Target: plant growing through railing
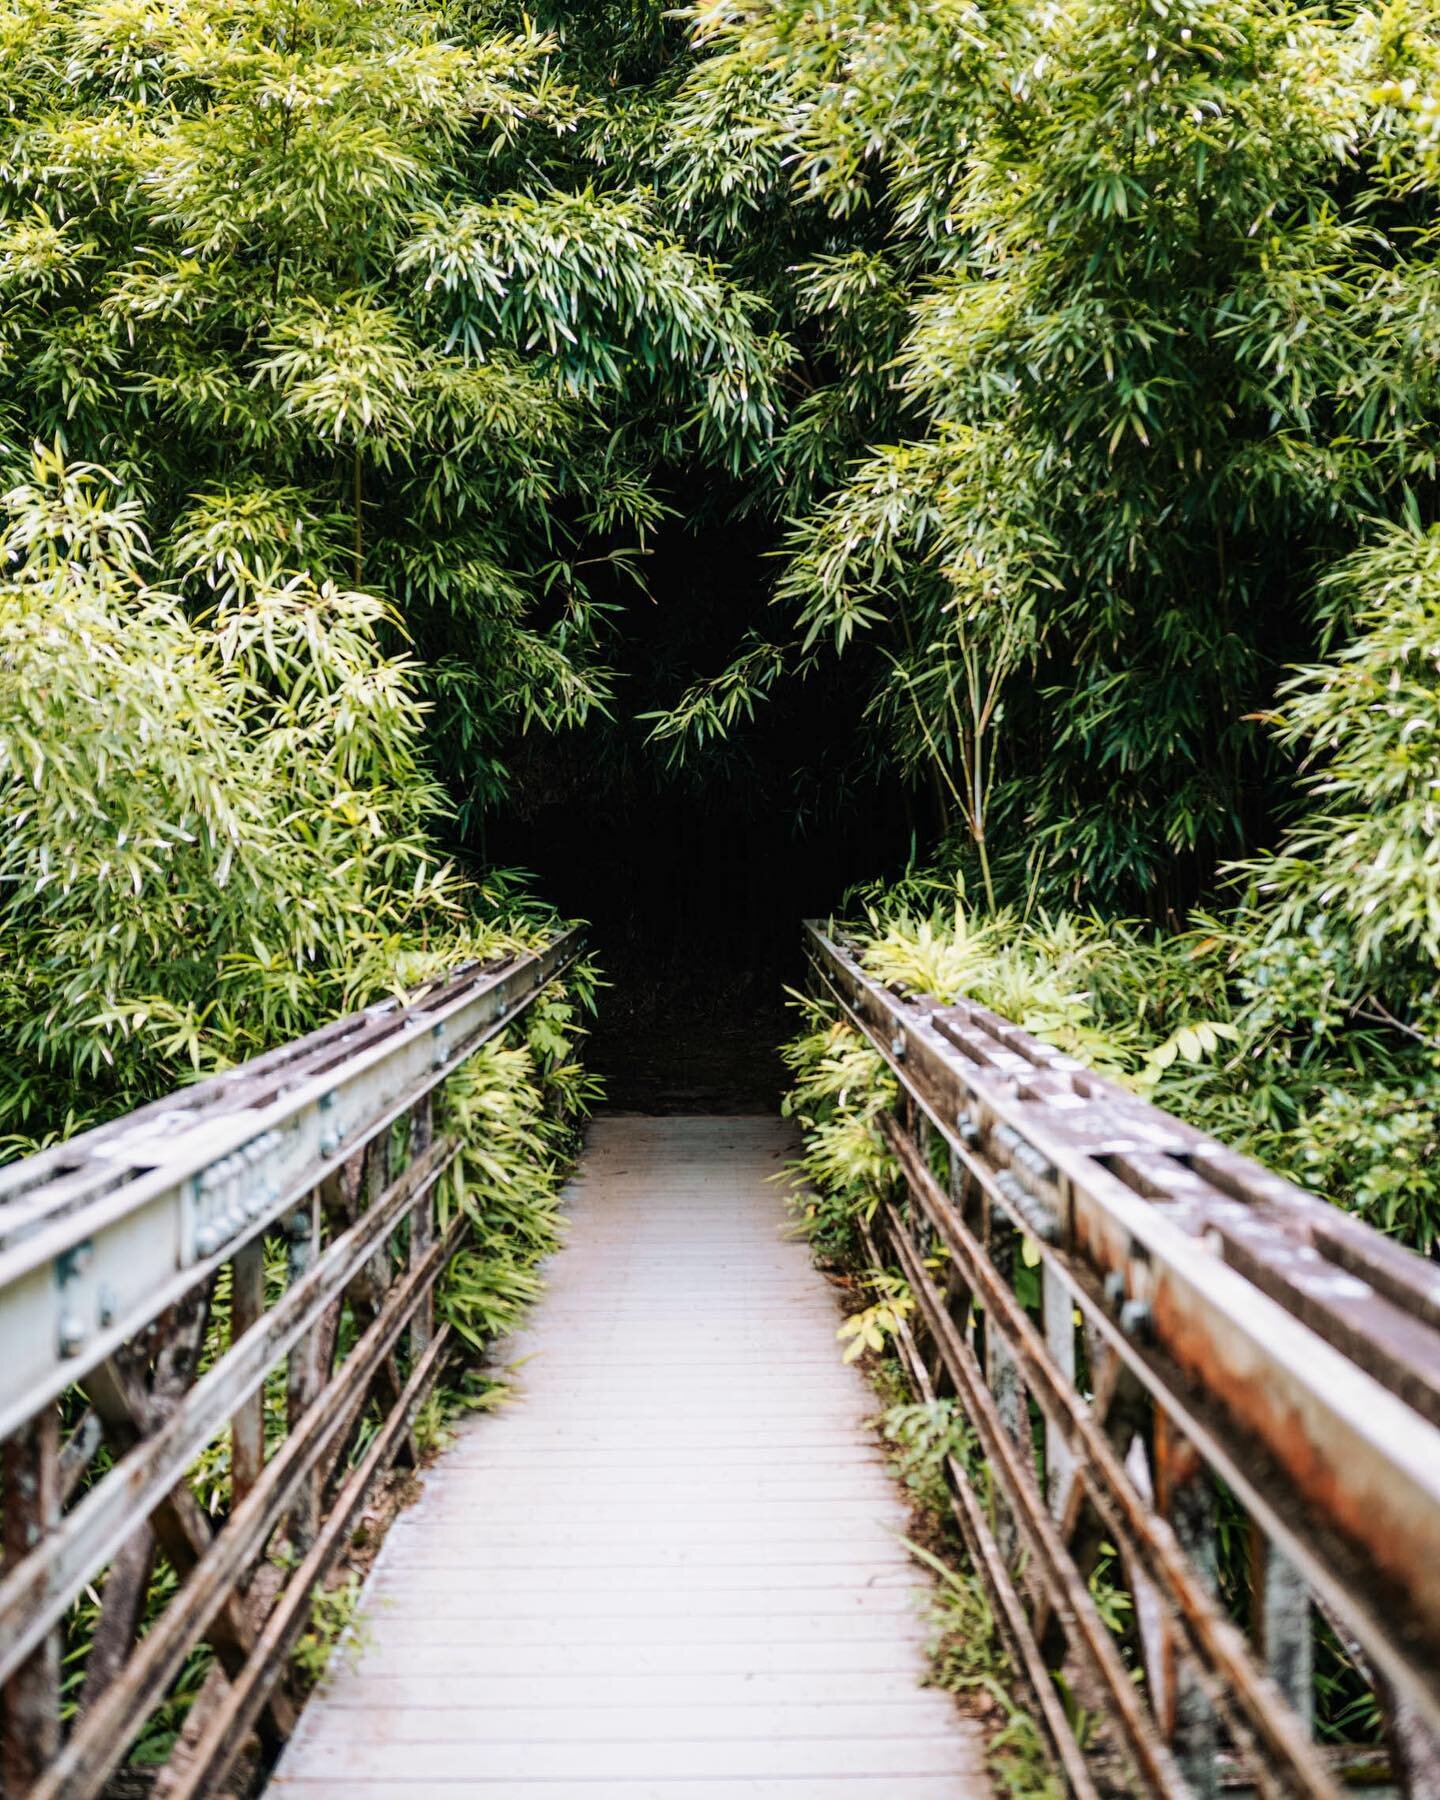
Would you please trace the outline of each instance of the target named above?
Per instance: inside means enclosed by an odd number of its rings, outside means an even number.
[[[979,916],[944,878],[911,880],[888,903],[878,889],[867,890],[868,916],[856,929],[866,967],[879,979],[940,1000],[976,1000],[1199,1126],[1425,1251],[1440,1233],[1440,1178],[1433,1153],[1440,1137],[1436,1052],[1429,1040],[1433,982],[1419,936],[1430,858],[1398,877],[1412,905],[1372,931],[1363,958],[1323,899],[1344,882],[1338,865],[1283,858],[1261,865],[1290,896],[1282,910],[1256,905],[1227,916],[1198,915],[1186,930],[1165,932],[1134,921],[1014,911]],[[872,1051],[841,1036],[828,1044],[826,1071],[809,1048],[797,1094],[816,1101],[828,1091],[826,1073]],[[1367,711],[1366,697],[1389,689],[1389,655],[1343,684],[1357,715]],[[1402,754],[1405,806],[1421,804],[1425,757],[1410,748]],[[866,1108],[825,1120],[825,1141],[847,1142]],[[1350,767],[1364,762],[1365,718],[1347,714]],[[830,1178],[819,1139],[802,1154],[817,1184]],[[816,1044],[833,1023],[812,1014],[802,1044]],[[1366,811],[1357,801],[1352,812],[1331,822],[1343,836]],[[1382,992],[1405,1012],[1387,1020],[1374,1010]],[[1299,910],[1304,890],[1314,915]]]
[[[329,1586],[317,1590],[312,1598],[309,1625],[297,1642],[293,1655],[294,1665],[303,1682],[313,1687],[325,1675],[337,1653],[353,1660],[358,1658],[368,1643],[368,1633],[360,1611],[361,1583],[357,1575],[348,1575]]]
[[[865,1354],[879,1354],[887,1348],[914,1311],[915,1301],[902,1277],[886,1271],[872,1271],[862,1278],[863,1286],[872,1292],[878,1292],[882,1297],[845,1319],[838,1329],[837,1336],[844,1345],[843,1360],[847,1363],[855,1361]]]
[[[934,1399],[925,1401],[908,1401],[889,1407],[878,1420],[881,1434],[894,1450],[894,1469],[920,1505],[937,1516],[943,1515],[948,1504],[944,1462],[953,1456],[969,1468],[976,1460],[976,1439],[973,1429],[954,1399]]]
[[[894,1163],[880,1139],[874,1122],[892,1101],[896,1088],[881,1056],[816,1003],[798,994],[794,1000],[806,1026],[781,1052],[794,1078],[782,1108],[802,1129],[802,1148],[793,1168],[800,1181],[793,1201],[803,1230],[819,1250],[842,1254],[852,1249],[857,1218],[868,1217],[895,1179]]]
[[[1063,1800],[1066,1789],[1050,1766],[1042,1741],[1031,1715],[1016,1701],[1017,1683],[994,1613],[980,1582],[922,1546],[911,1543],[912,1553],[938,1577],[926,1615],[929,1636],[927,1646],[933,1684],[966,1699],[982,1694],[1002,1721],[987,1732],[987,1768],[997,1791],[1009,1800]]]

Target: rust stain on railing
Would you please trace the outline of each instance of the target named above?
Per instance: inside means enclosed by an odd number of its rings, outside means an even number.
[[[1313,1619],[1321,1613],[1369,1673],[1386,1717],[1393,1774],[1411,1794],[1434,1792],[1440,1670],[1440,1270],[975,1004],[942,1005],[875,982],[842,935],[811,924],[807,944],[819,981],[895,1072],[901,1100],[882,1126],[903,1178],[904,1203],[882,1206],[870,1232],[871,1257],[904,1273],[917,1306],[901,1342],[922,1395],[955,1394],[975,1429],[993,1487],[988,1508],[957,1459],[949,1467],[957,1517],[1071,1791],[1110,1788],[1163,1795],[1216,1793],[1222,1774],[1279,1794],[1335,1795],[1343,1756],[1312,1741]],[[1217,1507],[1222,1485],[1248,1516],[1251,1600],[1245,1628],[1229,1615],[1217,1581]],[[1089,1584],[1105,1542],[1115,1546],[1133,1623],[1119,1634],[1102,1619]],[[1083,1750],[1052,1684],[1055,1673],[1105,1724],[1103,1753]],[[1039,1262],[1039,1300],[1024,1305],[1014,1289],[1021,1245]]]

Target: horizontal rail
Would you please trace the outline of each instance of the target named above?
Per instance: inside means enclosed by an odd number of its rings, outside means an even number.
[[[963,1402],[1003,1501],[991,1543],[975,1537],[975,1502],[956,1504],[979,1569],[1026,1554],[996,1609],[1023,1669],[1073,1663],[1075,1678],[1101,1708],[1139,1792],[1211,1791],[1200,1772],[1224,1750],[1287,1792],[1335,1793],[1328,1761],[1310,1741],[1311,1609],[1317,1605],[1357,1650],[1413,1747],[1440,1723],[1440,1270],[979,1006],[906,995],[875,981],[840,934],[809,924],[806,945],[823,986],[888,1063],[902,1098],[883,1130],[905,1180],[906,1204],[877,1214],[874,1251],[903,1272],[916,1303],[907,1331],[929,1360],[927,1378]],[[1248,1640],[1219,1599],[1215,1558],[1216,1475],[1243,1506],[1250,1522],[1255,1587]],[[1135,1612],[1135,1658],[1148,1675],[1144,1708],[1087,1589],[1101,1538],[1118,1547]],[[1022,1244],[1039,1275],[1025,1303],[1016,1294]],[[1072,1765],[1074,1744],[1055,1744],[1061,1764]]]
[[[540,952],[462,971],[408,1007],[388,1000],[273,1053],[0,1171],[0,1439],[78,1380],[247,1242],[273,1227],[311,1190],[462,1062],[576,957],[581,938],[570,930]]]
[[[389,1001],[0,1173],[0,1429],[4,1561],[0,1568],[0,1787],[8,1795],[78,1800],[97,1794],[202,1642],[216,1661],[158,1791],[169,1797],[216,1792],[255,1731],[272,1746],[289,1730],[288,1656],[309,1618],[309,1596],[344,1550],[367,1495],[396,1454],[413,1449],[411,1422],[439,1372],[450,1333],[434,1323],[434,1284],[467,1230],[463,1211],[438,1231],[437,1188],[462,1146],[437,1130],[432,1098],[443,1082],[575,961],[582,940],[570,930],[538,952],[460,971],[406,1005]],[[85,1593],[101,1597],[69,1732],[61,1729],[61,1652],[70,1611]],[[179,1584],[151,1618],[154,1571],[163,1558]],[[207,1513],[192,1484],[204,1457],[217,1471]]]

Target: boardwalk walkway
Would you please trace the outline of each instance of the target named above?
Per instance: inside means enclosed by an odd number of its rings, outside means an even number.
[[[572,1199],[573,1228],[518,1354],[523,1400],[468,1427],[428,1479],[422,1501],[396,1523],[367,1588],[368,1645],[309,1707],[271,1785],[302,1800],[344,1795],[409,1797],[456,1789],[523,1800],[958,1800],[987,1793],[978,1739],[941,1693],[921,1689],[923,1633],[911,1598],[919,1579],[898,1538],[906,1517],[864,1418],[874,1403],[861,1377],[838,1361],[835,1300],[802,1246],[781,1236],[782,1201],[768,1181],[787,1149],[784,1128],[762,1117],[600,1120]]]

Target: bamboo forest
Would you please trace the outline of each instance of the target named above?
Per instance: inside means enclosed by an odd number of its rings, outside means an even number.
[[[1427,0],[571,0],[0,0],[0,1567],[0,1796],[505,1800],[923,1800],[1440,1794],[1440,11]]]

